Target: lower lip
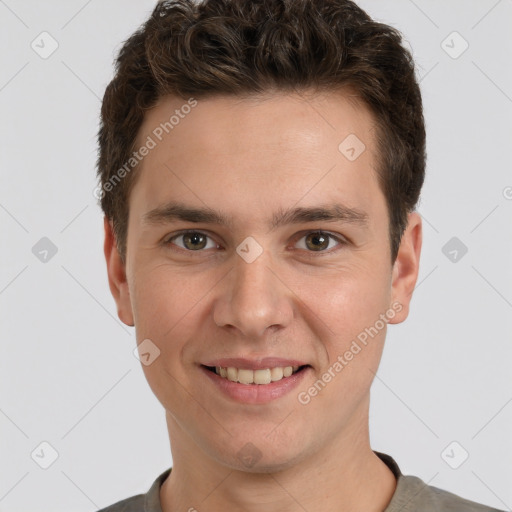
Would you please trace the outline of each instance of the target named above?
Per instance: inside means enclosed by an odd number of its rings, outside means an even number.
[[[221,377],[203,366],[200,366],[201,369],[212,382],[226,395],[238,402],[248,404],[265,404],[277,399],[287,394],[297,387],[311,368],[307,367],[293,374],[278,381],[267,384],[243,384],[231,381],[226,378]]]

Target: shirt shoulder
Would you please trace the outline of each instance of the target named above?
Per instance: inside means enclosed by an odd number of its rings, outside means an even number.
[[[441,511],[459,511],[461,510],[469,512],[505,512],[479,503],[474,502],[442,489],[431,486],[430,489],[436,500],[439,504]]]
[[[122,500],[115,503],[99,510],[96,512],[144,512],[144,504],[145,494],[140,494]]]
[[[410,475],[402,475],[399,480],[395,494],[391,502],[385,512],[415,512],[505,512],[464,498],[448,491],[432,486],[425,484],[420,478]]]
[[[415,476],[409,475],[403,475],[396,461],[390,455],[377,451],[373,451],[389,468],[393,473],[397,481],[397,486],[390,502],[384,512],[505,512],[503,511],[468,500],[448,491],[432,486],[427,485],[424,481]]]
[[[96,512],[162,512],[160,500],[160,488],[164,481],[170,473],[172,468],[168,468],[155,479],[150,488],[145,494],[140,494],[124,499],[99,510]]]

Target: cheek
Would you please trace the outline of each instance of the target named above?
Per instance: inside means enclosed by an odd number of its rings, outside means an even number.
[[[187,402],[191,398],[185,390],[189,388],[186,372],[183,367],[183,353],[189,342],[196,332],[199,321],[198,316],[200,309],[198,305],[208,289],[207,285],[198,276],[182,275],[166,263],[142,269],[135,276],[133,289],[135,293],[132,298],[136,315],[136,335],[137,343],[146,342],[156,356],[146,365],[141,357],[142,366],[147,382],[155,395],[166,410],[179,410],[183,407],[191,407]]]
[[[132,299],[137,318],[136,326],[137,332],[137,340],[148,338],[153,339],[163,345],[170,345],[172,340],[180,340],[176,333],[183,329],[182,325],[187,323],[189,317],[194,316],[194,308],[201,300],[208,288],[206,283],[198,276],[184,275],[170,268],[165,263],[152,268],[143,270],[136,276],[133,288],[136,292]]]
[[[174,377],[180,382],[185,382],[188,377],[186,369],[193,358],[191,354],[205,337],[201,332],[210,320],[211,312],[207,306],[211,292],[223,275],[216,272],[194,272],[177,270],[175,266],[165,263],[150,267],[142,268],[135,277],[133,290],[137,290],[132,299],[136,316],[136,338],[138,343],[148,339],[158,347],[159,355],[154,364],[143,367],[150,385],[157,395],[158,383],[168,386],[168,380]]]
[[[391,274],[376,263],[335,269],[313,276],[296,276],[297,289],[297,295],[317,316],[328,327],[326,331],[331,343],[337,340],[348,340],[355,336],[362,330],[374,324],[380,314],[385,312],[389,305],[391,294]]]
[[[386,319],[391,295],[390,278],[384,270],[377,265],[373,265],[333,273],[328,281],[317,280],[316,284],[303,282],[300,292],[300,297],[304,302],[328,328],[322,330],[321,341],[325,349],[325,358],[321,362],[320,374],[330,372],[324,379],[334,383],[328,387],[337,390],[338,400],[340,396],[355,398],[366,392],[373,378],[372,371],[376,371],[382,354],[387,324],[381,315]]]

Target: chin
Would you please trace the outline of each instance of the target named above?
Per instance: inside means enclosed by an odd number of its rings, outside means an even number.
[[[280,449],[276,447],[275,441],[264,435],[260,437],[256,436],[252,437],[247,436],[245,439],[253,439],[249,440],[234,441],[223,449],[219,447],[217,448],[216,459],[222,464],[236,471],[255,474],[262,473],[275,473],[286,470],[297,465],[300,460],[306,457],[304,449],[304,443],[298,443],[294,441],[292,437],[288,437],[285,445],[282,445]],[[241,448],[235,451],[233,447],[240,444]],[[301,452],[297,452],[297,445],[302,447]]]
[[[238,454],[234,454],[234,457],[228,465],[231,469],[245,473],[260,474],[276,473],[284,471],[292,467],[296,466],[298,457],[297,454],[290,454],[277,456],[274,454],[262,455],[260,459],[254,461],[240,460]]]

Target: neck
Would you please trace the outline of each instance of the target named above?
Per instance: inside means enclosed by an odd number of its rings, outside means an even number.
[[[368,424],[367,417],[348,432],[288,469],[263,473],[255,473],[233,469],[212,458],[197,446],[192,440],[168,415],[168,424],[172,440],[173,470],[161,487],[160,494],[163,512],[195,511],[223,512],[227,510],[235,512],[259,512],[264,505],[266,512],[296,512],[306,510],[310,512],[354,512],[358,511],[373,512],[383,512],[396,489],[396,480],[392,472],[371,449],[369,442]]]

